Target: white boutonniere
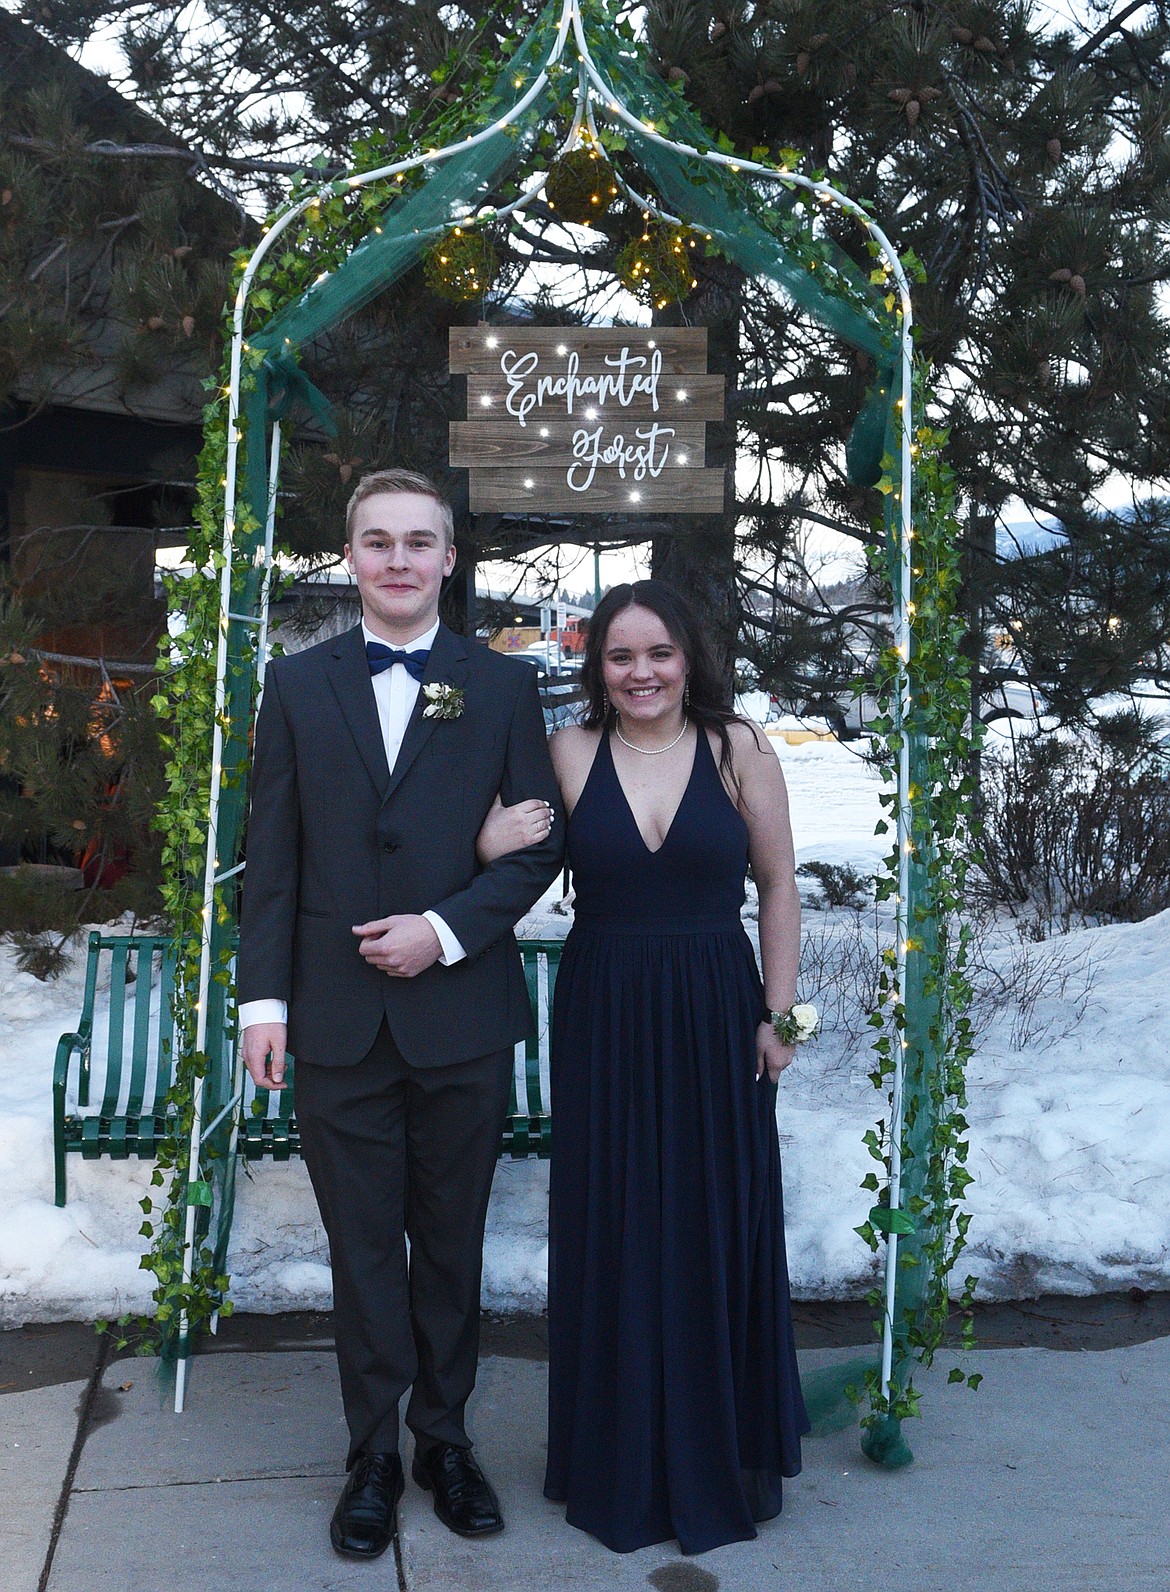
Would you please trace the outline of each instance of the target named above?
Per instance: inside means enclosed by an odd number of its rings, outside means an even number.
[[[433,682],[423,685],[422,690],[428,704],[423,711],[423,718],[445,720],[454,720],[462,715],[464,708],[464,693],[462,689],[446,682]]]

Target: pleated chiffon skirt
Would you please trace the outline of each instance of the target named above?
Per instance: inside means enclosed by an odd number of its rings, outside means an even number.
[[[755,1038],[764,998],[752,947],[737,917],[725,913],[655,920],[579,916],[566,943],[555,990],[552,1036],[554,1145],[551,1168],[549,1313],[550,1373],[547,1497],[567,1502],[567,1520],[621,1552],[676,1538],[688,1554],[756,1536],[756,1524],[780,1512],[782,1479],[800,1471],[800,1436],[809,1429],[800,1393],[791,1323],[773,1087],[755,1077]]]

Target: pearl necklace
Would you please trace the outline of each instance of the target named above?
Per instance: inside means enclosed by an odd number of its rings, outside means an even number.
[[[669,745],[659,748],[651,749],[643,748],[629,741],[622,733],[620,725],[620,718],[616,719],[614,728],[618,738],[624,746],[642,755],[661,755],[671,750],[678,745],[686,734],[689,724],[684,715],[683,726],[678,735]]]

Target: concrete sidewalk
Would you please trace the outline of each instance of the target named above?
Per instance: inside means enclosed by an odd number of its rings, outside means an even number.
[[[436,1521],[428,1497],[407,1481],[398,1551],[369,1566],[334,1557],[325,1531],[341,1482],[345,1439],[333,1355],[324,1345],[277,1352],[222,1351],[195,1362],[186,1415],[176,1419],[161,1399],[154,1361],[122,1359],[93,1382],[63,1382],[0,1398],[0,1584],[10,1592],[315,1592],[404,1588],[411,1592],[516,1592],[521,1589],[656,1588],[658,1592],[871,1592],[888,1587],[908,1592],[1169,1592],[1170,1577],[1170,1338],[1102,1351],[983,1349],[961,1361],[985,1374],[979,1393],[945,1384],[950,1354],[924,1383],[924,1419],[907,1426],[917,1463],[900,1473],[882,1472],[861,1458],[856,1430],[806,1441],[804,1474],[788,1485],[783,1516],[762,1528],[758,1541],[683,1560],[674,1545],[618,1557],[564,1523],[563,1511],[541,1497],[546,1366],[537,1359],[486,1357],[471,1417],[478,1452],[501,1497],[509,1528],[502,1537],[473,1545],[453,1536]],[[801,1355],[808,1367],[855,1351],[813,1350]],[[78,1401],[89,1409],[79,1434]]]

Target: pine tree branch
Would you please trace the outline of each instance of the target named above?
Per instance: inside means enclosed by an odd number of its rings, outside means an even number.
[[[35,648],[27,648],[28,653],[42,661],[96,669],[106,677],[110,669],[117,673],[131,673],[149,675],[157,674],[157,665],[118,661],[111,663],[100,657],[96,658],[58,653]]]
[[[1122,30],[1123,25],[1129,17],[1149,4],[1151,0],[1131,0],[1128,4],[1085,42],[1069,61],[1069,67],[1073,68],[1084,64],[1097,48],[1102,43],[1113,34]]]
[[[305,163],[271,161],[212,154],[181,147],[158,144],[117,145],[106,139],[83,145],[80,153],[114,159],[179,159],[197,168],[217,167],[248,175],[296,175],[309,169]],[[24,135],[4,134],[5,141],[14,147],[44,154],[75,155],[76,150],[67,150],[49,140]],[[348,168],[339,165],[313,168],[324,181],[341,174]]]

